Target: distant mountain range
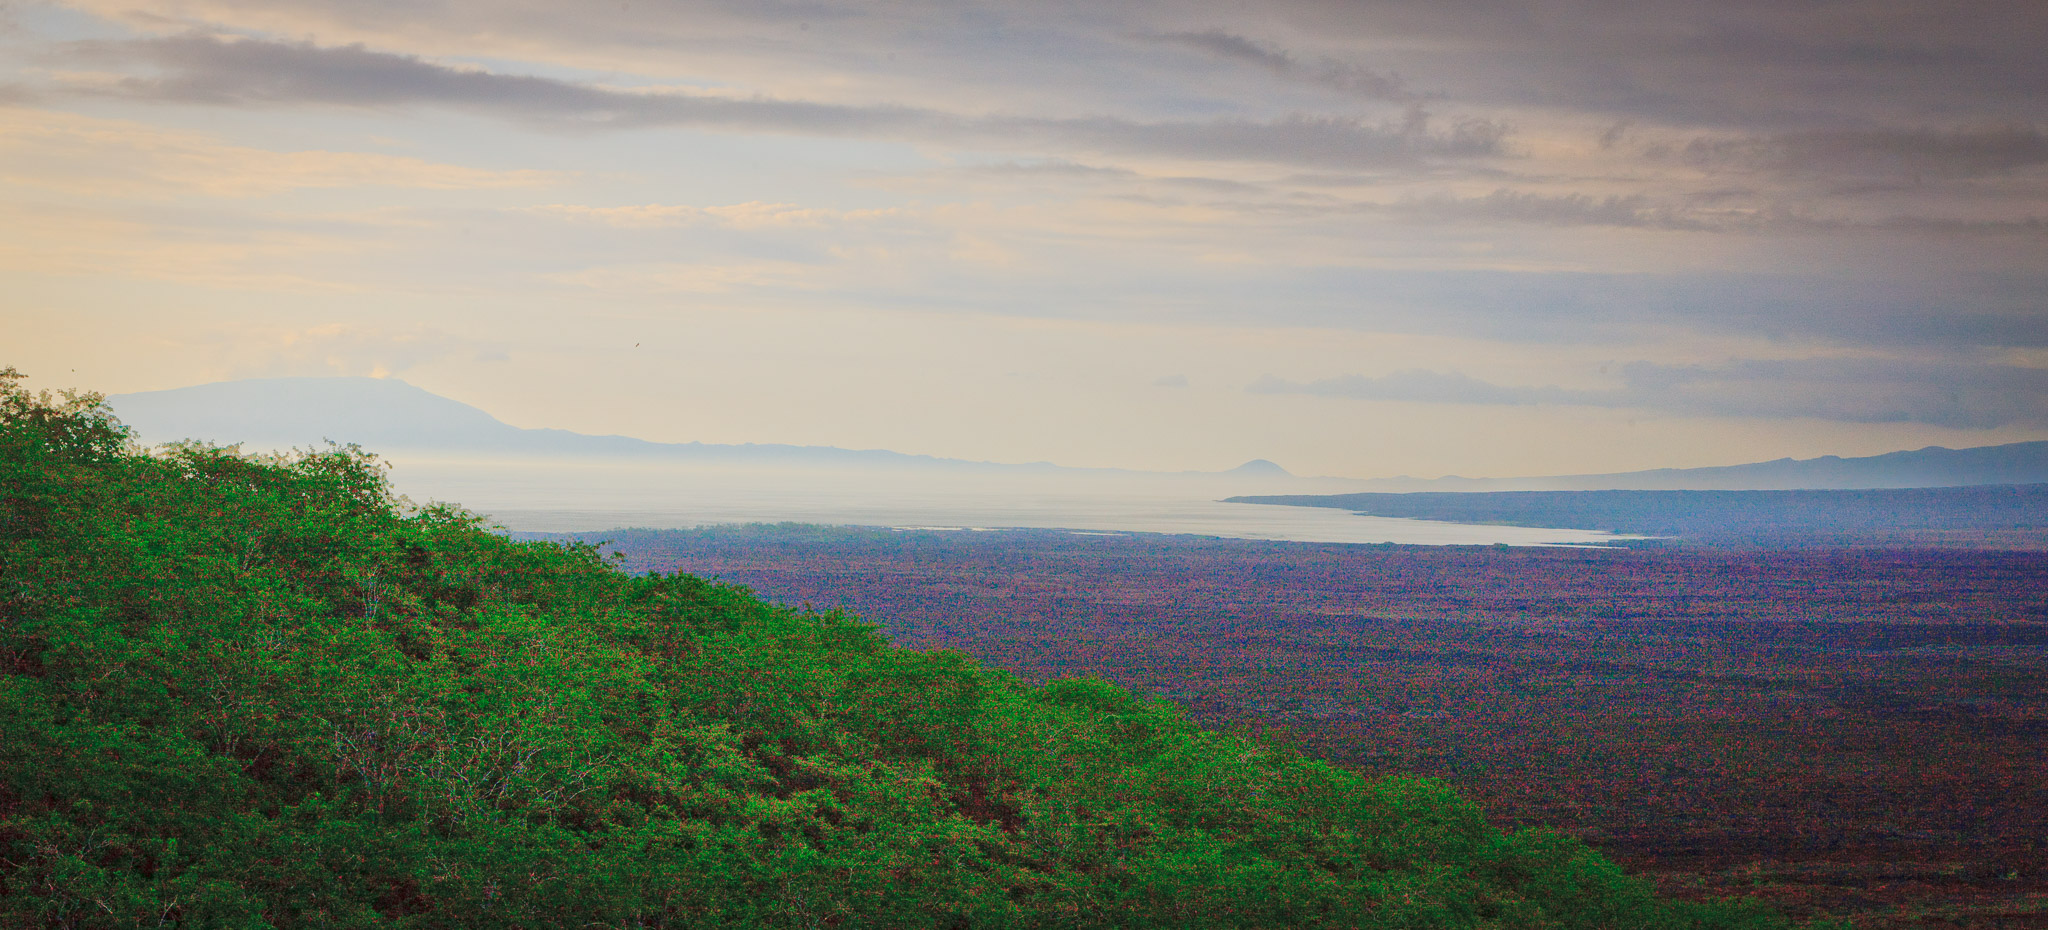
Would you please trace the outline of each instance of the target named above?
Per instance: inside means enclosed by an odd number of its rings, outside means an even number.
[[[109,406],[148,444],[192,440],[241,445],[250,450],[322,447],[329,441],[358,444],[371,451],[399,459],[425,457],[597,460],[851,470],[933,470],[1055,476],[1155,476],[1327,483],[1328,479],[1300,479],[1273,462],[1258,458],[1228,471],[1155,473],[1108,468],[1073,468],[1046,463],[994,463],[876,450],[778,444],[664,443],[617,435],[593,435],[552,428],[530,429],[508,425],[482,410],[395,379],[336,377],[241,380],[108,397]]]
[[[758,466],[862,472],[937,472],[1012,476],[1170,478],[1259,483],[1301,491],[1710,490],[1858,489],[2048,483],[2048,440],[1964,449],[1934,447],[1859,458],[1823,457],[1704,468],[1665,469],[1609,474],[1514,478],[1356,479],[1298,477],[1271,461],[1256,459],[1229,471],[1164,473],[1098,468],[1071,468],[1045,463],[990,463],[877,450],[774,444],[659,443],[630,437],[513,427],[478,409],[391,378],[291,378],[235,381],[109,397],[110,406],[148,443],[195,439],[256,449],[320,446],[329,440],[355,444],[397,458],[531,459]]]
[[[1959,449],[1936,446],[1864,457],[1845,458],[1831,455],[1802,460],[1786,458],[1765,462],[1729,466],[1660,469],[1621,473],[1519,478],[1471,479],[1456,476],[1436,479],[1395,478],[1361,481],[1359,489],[1386,492],[1621,490],[1761,490],[1862,489],[2004,485],[2048,482],[2048,440]]]

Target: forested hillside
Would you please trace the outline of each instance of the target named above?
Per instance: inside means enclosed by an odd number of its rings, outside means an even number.
[[[0,383],[0,927],[1027,927],[1781,927],[1784,920],[1754,907],[1663,902],[1585,847],[1543,831],[1495,832],[1471,804],[1428,780],[1372,780],[1191,724],[1175,711],[1092,679],[1031,687],[951,653],[897,649],[858,619],[770,607],[743,590],[684,575],[626,575],[588,547],[505,540],[459,509],[393,501],[375,459],[351,447],[266,460],[198,446],[140,454],[95,397],[30,396],[7,369]]]

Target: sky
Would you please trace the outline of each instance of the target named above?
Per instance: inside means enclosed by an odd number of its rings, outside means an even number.
[[[674,441],[811,443],[997,461],[1206,471],[1266,457],[1301,475],[1502,476],[1616,471],[2048,439],[2048,55],[2048,3],[1980,2],[1297,0],[566,2],[562,0],[0,0],[0,358],[39,385],[124,393],[259,376],[393,376],[515,423]]]

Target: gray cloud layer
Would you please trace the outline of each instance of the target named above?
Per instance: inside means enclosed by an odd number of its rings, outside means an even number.
[[[1662,328],[1863,346],[1932,347],[1955,350],[1992,346],[2048,347],[2040,294],[2048,293],[2048,275],[1950,272],[1908,264],[1890,273],[1828,274],[1612,274],[1571,272],[1334,270],[1296,277],[1294,287],[1327,295],[1321,303],[1304,299],[1291,321],[1310,324],[1377,326],[1412,331],[1484,332],[1489,337],[1510,341],[1574,343],[1635,340]],[[1249,290],[1233,296],[1256,301],[1260,292]]]
[[[967,5],[934,0],[762,3],[722,0],[598,9],[551,0],[451,0],[403,8],[345,0],[167,0],[203,28],[262,35],[369,37],[370,46],[177,35],[54,46],[51,71],[115,72],[112,83],[69,87],[136,101],[231,107],[448,108],[559,131],[671,127],[902,140],[989,151],[1010,162],[970,170],[1186,209],[1112,245],[1036,237],[1060,271],[992,282],[982,271],[937,260],[919,264],[913,286],[847,285],[832,301],[896,307],[921,303],[1010,314],[1147,314],[1243,324],[1440,332],[1507,342],[1642,342],[1706,333],[1967,358],[1978,347],[2048,347],[2048,242],[2040,216],[2048,170],[2048,3],[1986,0],[1961,13],[1919,0],[1560,3],[1550,0],[1280,0],[1255,5],[1209,0]],[[1258,390],[1480,404],[1580,404],[1705,414],[1976,426],[2043,422],[2041,373],[2009,366],[1807,361],[1709,367],[1631,366],[1608,392],[1503,386],[1465,375],[1412,371],[1376,378],[1259,382]],[[692,228],[622,233],[559,269],[678,255],[735,255],[824,264],[837,238]],[[387,48],[434,54],[534,54],[535,68],[606,68],[614,51],[633,79],[797,88],[784,97],[625,91],[571,80],[459,68]],[[1206,177],[1160,177],[1113,164],[1117,156],[1238,163]],[[1197,239],[1227,255],[1237,238],[1265,237],[1240,265],[1191,261]],[[51,88],[0,84],[0,101],[56,97]],[[1428,117],[1424,103],[1480,111],[1487,119]],[[1727,231],[1770,237],[1764,245],[1702,236]],[[1208,167],[1137,165],[1155,172],[1199,173]]]
[[[1582,194],[1549,195],[1503,189],[1482,197],[1465,198],[1435,197],[1406,201],[1389,208],[1390,212],[1415,219],[1431,221],[1452,220],[1500,221],[1555,226],[1603,226],[1654,229],[1683,229],[1694,230],[1712,228],[1711,224],[1674,207],[1655,204],[1644,195],[1613,195],[1598,197]]]
[[[1284,79],[1304,82],[1371,100],[1410,103],[1420,100],[1421,96],[1409,90],[1399,76],[1325,58],[1312,62],[1306,62],[1284,51],[1220,30],[1194,32],[1170,32],[1144,38],[1193,49],[1215,57],[1250,64]]]
[[[1169,43],[1340,92],[1393,100],[1412,82],[1480,107],[1533,106],[1766,133],[1948,123],[1959,119],[2034,124],[2048,119],[2048,6],[2033,0],[1977,0],[1964,7],[1913,0],[1786,2],[1782,0],[1645,0],[1623,4],[1535,0],[1265,0],[1133,0],[1109,4],[1059,0],[1022,4],[963,4],[946,0],[851,0],[831,3],[706,0],[602,8],[553,0],[453,0],[407,5],[340,0],[182,0],[162,8],[193,8],[229,19],[290,21],[293,35],[383,30],[402,17],[406,33],[456,39],[487,34],[597,53],[657,49],[693,54],[717,47],[786,67],[983,85],[1033,83],[1110,95],[1157,96],[1188,69],[1145,58]],[[1162,82],[1140,80],[1155,66]]]
[[[1409,119],[1380,124],[1342,117],[1299,115],[1264,121],[1237,119],[1142,121],[1110,116],[1058,118],[963,116],[912,106],[856,106],[773,99],[617,91],[546,78],[454,69],[414,57],[373,51],[360,46],[324,47],[308,44],[186,35],[152,39],[74,43],[61,58],[104,66],[148,65],[158,73],[126,76],[99,91],[140,100],[215,105],[442,106],[476,110],[557,127],[690,127],[943,141],[967,145],[1063,147],[1214,160],[1357,167],[1412,165],[1433,161],[1484,158],[1502,154],[1505,129],[1495,123],[1468,118],[1436,132]]]
[[[1394,51],[1375,60],[1445,88],[1460,100],[1508,105],[1559,106],[1661,122],[1793,132],[1821,123],[1842,127],[1950,122],[1960,113],[1994,121],[2039,122],[2048,116],[2048,58],[2039,51],[2048,40],[2048,6],[2029,0],[1989,0],[1963,8],[1908,0],[1786,3],[1775,0],[1729,0],[1708,4],[1684,0],[1646,0],[1634,3],[1559,3],[1552,0],[1397,0],[1366,5],[1335,0],[1284,0],[1266,8],[1331,44],[1382,44]]]
[[[1570,389],[1553,386],[1505,386],[1458,373],[1408,370],[1377,377],[1357,375],[1298,383],[1268,375],[1246,388],[1252,393],[1295,394],[1377,400],[1506,406],[1569,405],[1657,410],[1688,415],[1775,418],[1808,418],[1867,423],[1921,423],[1960,428],[2048,425],[2048,370],[2004,365],[1960,365],[1890,360],[1848,359],[1805,359],[1797,360],[1745,360],[1718,367],[1633,363],[1622,368],[1622,386],[1605,389]]]
[[[1676,157],[1693,166],[1711,170],[1768,170],[1788,172],[1911,177],[1968,177],[2048,164],[2048,131],[2029,125],[2009,125],[1960,129],[1874,129],[1811,131],[1735,139],[1695,140],[1678,150],[1656,149],[1650,154]]]

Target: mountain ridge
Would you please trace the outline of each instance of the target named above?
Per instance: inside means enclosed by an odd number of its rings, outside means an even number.
[[[778,443],[659,442],[627,436],[512,426],[483,410],[393,378],[331,377],[240,380],[110,396],[107,403],[148,442],[200,439],[219,444],[318,446],[330,439],[400,456],[418,452],[441,454],[897,471],[946,471],[966,474],[1177,479],[1201,478],[1282,481],[1360,492],[1576,490],[1779,490],[1973,486],[2048,482],[2048,440],[1955,449],[1936,445],[1855,458],[1835,455],[1704,467],[1650,469],[1630,472],[1499,478],[1355,478],[1298,476],[1262,457],[1223,471],[1145,471],[1136,469],[979,461],[889,450]]]
[[[317,446],[328,441],[354,443],[386,453],[420,452],[513,454],[540,457],[629,457],[639,459],[684,458],[758,464],[934,468],[1104,475],[1297,477],[1265,458],[1222,471],[1150,472],[1125,468],[1058,465],[1050,462],[1007,463],[873,449],[779,443],[664,442],[614,434],[591,434],[549,427],[529,428],[510,425],[479,408],[430,392],[396,378],[328,377],[239,380],[109,396],[106,402],[145,440],[152,443],[197,439],[223,445]]]
[[[1860,457],[1825,455],[1809,459],[1786,457],[1768,461],[1721,466],[1651,469],[1629,472],[1511,478],[1466,478],[1454,476],[1435,479],[1399,478],[1362,480],[1365,490],[1392,492],[1589,491],[1598,490],[1862,490],[1889,488],[1981,486],[2048,482],[2048,441],[2026,441],[1957,449],[1937,445]]]

